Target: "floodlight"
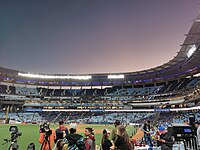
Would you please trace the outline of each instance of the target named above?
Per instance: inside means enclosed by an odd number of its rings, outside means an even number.
[[[80,75],[75,76],[71,76],[69,75],[65,76],[51,75],[41,75],[37,74],[23,73],[18,73],[19,77],[20,76],[31,78],[35,78],[50,79],[74,79],[83,80],[87,80],[93,78],[90,76],[78,76]]]
[[[196,50],[197,49],[196,45],[192,44],[194,45],[190,45],[190,48],[187,53],[187,56],[189,59]]]
[[[123,79],[124,77],[125,76],[121,74],[119,75],[108,75],[108,79]]]

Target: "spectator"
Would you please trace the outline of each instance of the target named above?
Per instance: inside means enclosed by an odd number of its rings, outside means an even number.
[[[161,126],[159,128],[159,134],[157,138],[158,142],[158,146],[161,146],[161,150],[172,150],[173,145],[174,141],[174,139],[172,135],[172,133],[168,132],[168,131],[165,127]]]
[[[114,144],[115,145],[115,149],[118,150],[133,150],[133,146],[131,142],[128,134],[125,127],[123,125],[119,125],[117,128],[117,138]],[[113,147],[110,148],[113,149]]]
[[[56,144],[53,150],[68,150],[68,148],[67,144],[64,144],[66,143],[62,140],[64,139],[59,139]]]
[[[108,129],[104,129],[102,133],[103,133],[101,143],[102,150],[110,150],[110,148],[113,144],[112,143],[109,139],[110,131]]]
[[[113,141],[114,143],[116,140],[117,136],[116,131],[117,133],[117,128],[116,130],[117,126],[121,125],[120,124],[120,121],[118,120],[116,120],[114,124],[115,128],[113,129],[111,134],[111,138]]]
[[[35,144],[34,143],[30,143],[27,148],[27,150],[35,150]]]
[[[68,133],[68,129],[64,126],[64,122],[62,121],[59,122],[59,127],[60,128],[56,129],[56,138],[54,142],[56,143],[59,139],[63,139]]]
[[[84,137],[76,133],[77,129],[76,131],[76,124],[70,124],[70,130],[69,128],[70,134],[67,135],[66,138],[68,141],[68,150],[86,150],[85,143],[85,139],[83,138]]]
[[[93,129],[89,127],[87,128],[85,128],[85,133],[84,133],[86,137],[85,143],[86,149],[87,150],[96,150],[95,139],[93,131]]]
[[[45,122],[42,126],[43,129],[44,127],[44,131],[40,129],[40,133],[41,131],[39,139],[39,143],[43,145],[41,145],[41,150],[51,150],[53,146],[54,142],[54,141],[56,138],[55,130],[51,128],[48,127],[50,126],[46,123]]]
[[[153,146],[151,137],[151,133],[150,135],[151,131],[150,120],[148,120],[143,124],[142,131],[144,132],[144,136],[145,144],[150,145],[148,146]]]

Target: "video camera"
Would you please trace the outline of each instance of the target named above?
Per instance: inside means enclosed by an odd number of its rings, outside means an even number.
[[[3,145],[9,143],[7,142],[11,142],[10,147],[9,145],[9,150],[12,149],[12,150],[16,150],[20,147],[19,146],[17,143],[17,138],[22,135],[22,132],[19,132],[17,126],[10,126],[9,131],[11,134],[11,138],[9,139],[4,139],[5,143],[1,144]]]
[[[40,128],[39,132],[41,133],[45,133],[45,137],[46,135],[47,137],[51,135],[52,134],[52,130],[50,130],[49,125],[50,124],[45,123],[41,125],[40,124]]]
[[[16,141],[17,138],[22,135],[22,132],[19,132],[17,126],[10,126],[9,131],[10,133],[11,131],[11,142]]]

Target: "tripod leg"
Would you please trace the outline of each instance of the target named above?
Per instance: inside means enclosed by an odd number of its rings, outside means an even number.
[[[12,144],[11,144],[8,149],[8,150],[12,150],[11,147],[12,149]]]
[[[51,150],[50,143],[50,142],[51,141],[47,140],[49,148],[49,150]]]
[[[45,139],[42,144],[40,150],[43,150],[43,147],[46,147],[47,143],[48,145],[49,150],[51,150],[50,144],[49,140],[47,140]]]
[[[45,142],[46,142],[45,139],[42,143],[40,150],[42,150]],[[46,145],[46,144],[45,143],[45,145]]]

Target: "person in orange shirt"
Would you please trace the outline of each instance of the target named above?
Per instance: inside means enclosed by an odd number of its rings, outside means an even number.
[[[56,135],[55,130],[51,128],[52,129],[50,129],[48,124],[46,123],[44,123],[44,124],[40,126],[40,133],[39,142],[41,145],[41,149],[39,150],[52,150],[54,142],[55,138],[56,140]]]

